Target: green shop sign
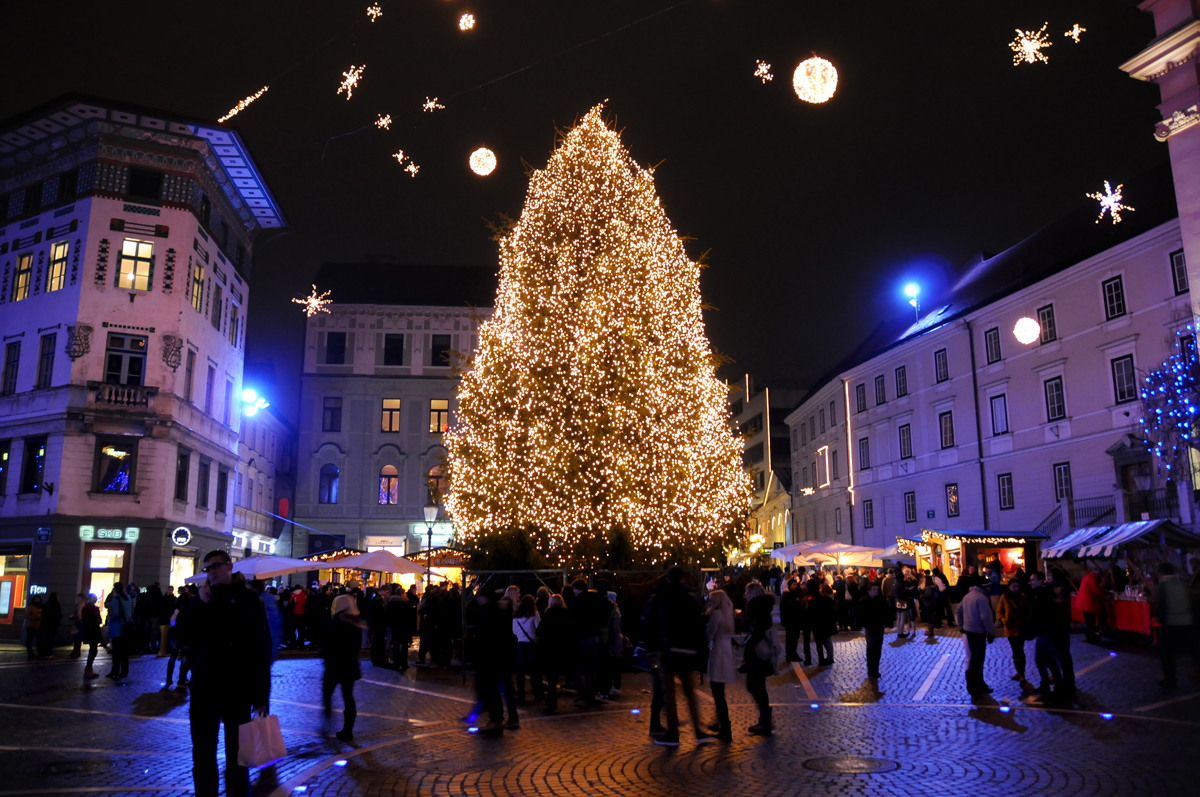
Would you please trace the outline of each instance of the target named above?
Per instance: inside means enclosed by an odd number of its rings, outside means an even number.
[[[79,531],[80,539],[84,541],[120,541],[133,543],[138,541],[140,533],[140,527],[112,528],[99,528],[89,525],[81,525]]]

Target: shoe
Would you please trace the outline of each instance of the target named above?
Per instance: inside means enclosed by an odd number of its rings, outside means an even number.
[[[770,725],[758,723],[749,727],[748,731],[751,735],[766,736],[772,735],[772,729]]]
[[[708,731],[715,733],[719,732],[721,726],[719,722],[713,722],[706,726]]]
[[[698,733],[695,737],[695,744],[700,745],[717,741],[717,736],[706,733]]]
[[[351,731],[343,729],[335,734],[335,737],[339,740],[343,742],[350,742],[354,739]]]
[[[660,737],[666,734],[667,730],[660,725],[652,725],[649,729],[649,735],[652,737]]]
[[[670,733],[664,732],[662,735],[654,739],[654,744],[662,746],[674,747],[678,747],[680,743],[678,732]]]
[[[115,680],[120,677],[113,672],[111,672],[105,676],[106,678]]]
[[[720,729],[720,730],[717,734],[716,738],[722,742],[728,743],[732,743],[732,736],[731,725],[726,725]]]
[[[508,718],[503,727],[506,729],[515,730],[520,728],[519,718],[515,716]]]
[[[490,738],[502,736],[504,729],[503,723],[495,722],[490,722],[489,724],[480,728],[477,735]]]
[[[622,690],[617,687],[613,687],[608,693],[610,697],[616,696],[620,696],[622,694]]]
[[[869,673],[868,677],[877,680],[881,678],[880,674],[876,672],[877,673]]]
[[[100,677],[100,675],[94,671],[92,667],[86,667],[84,675],[83,674],[84,679],[92,679]]]

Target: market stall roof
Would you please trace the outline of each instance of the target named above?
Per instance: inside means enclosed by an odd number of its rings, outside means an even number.
[[[1065,555],[1070,551],[1112,529],[1112,525],[1081,527],[1068,532],[1058,540],[1052,543],[1043,549],[1043,558],[1057,558]]]
[[[256,555],[238,561],[233,564],[233,572],[243,574],[248,580],[259,579],[268,579],[289,574],[314,570],[313,562],[297,559],[265,555]],[[184,580],[188,583],[203,583],[207,578],[207,574],[202,572]]]
[[[1038,531],[1005,532],[999,531],[960,530],[941,530],[921,528],[921,541],[928,542],[932,538],[955,539],[961,542],[991,544],[1024,544],[1029,541],[1038,541],[1050,539],[1048,534]]]
[[[328,560],[325,565],[335,568],[341,568],[386,573],[409,574],[424,574],[426,570],[409,560],[397,556],[387,550],[376,550],[370,552],[357,554],[341,558]]]
[[[796,543],[771,550],[770,557],[786,562],[790,562],[796,557],[801,555],[806,551],[815,546],[821,544],[822,541],[808,540]]]
[[[342,548],[318,552],[301,558],[307,561],[321,564],[327,567],[327,562],[333,559],[342,558],[352,555],[366,553],[366,551],[345,547]]]
[[[1079,557],[1110,557],[1118,547],[1126,545],[1173,548],[1200,548],[1200,537],[1168,519],[1156,519],[1103,527],[1090,527],[1073,531],[1046,551],[1045,558],[1055,558],[1069,555],[1074,550]]]

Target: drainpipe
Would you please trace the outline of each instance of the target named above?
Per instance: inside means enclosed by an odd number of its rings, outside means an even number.
[[[973,330],[969,320],[963,319],[968,335],[971,366],[973,405],[974,407],[977,442],[977,450],[983,514],[983,526],[985,531],[990,530],[987,484],[983,450],[981,416],[980,412],[976,357],[974,343]]]

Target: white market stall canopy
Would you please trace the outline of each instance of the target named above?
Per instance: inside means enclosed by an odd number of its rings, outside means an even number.
[[[829,541],[805,541],[771,551],[772,557],[785,561],[792,561],[802,565],[829,563],[847,566],[877,567],[882,565],[879,555],[884,549]]]
[[[1168,519],[1157,519],[1110,526],[1088,527],[1073,530],[1059,540],[1047,547],[1043,554],[1044,558],[1059,558],[1071,555],[1081,557],[1110,557],[1120,546],[1133,545],[1139,547],[1161,547],[1169,549],[1185,549],[1200,548],[1200,537]]]
[[[420,566],[409,560],[397,556],[386,550],[378,550],[326,561],[320,564],[324,568],[336,568],[387,573],[421,575],[426,572],[425,568]],[[312,569],[311,562],[308,569]]]
[[[242,574],[247,580],[262,579],[271,579],[279,576],[318,569],[316,563],[304,560],[266,555],[257,555],[236,561],[233,565],[233,572]],[[204,583],[207,579],[207,574],[202,572],[184,580],[189,584],[196,583]]]

